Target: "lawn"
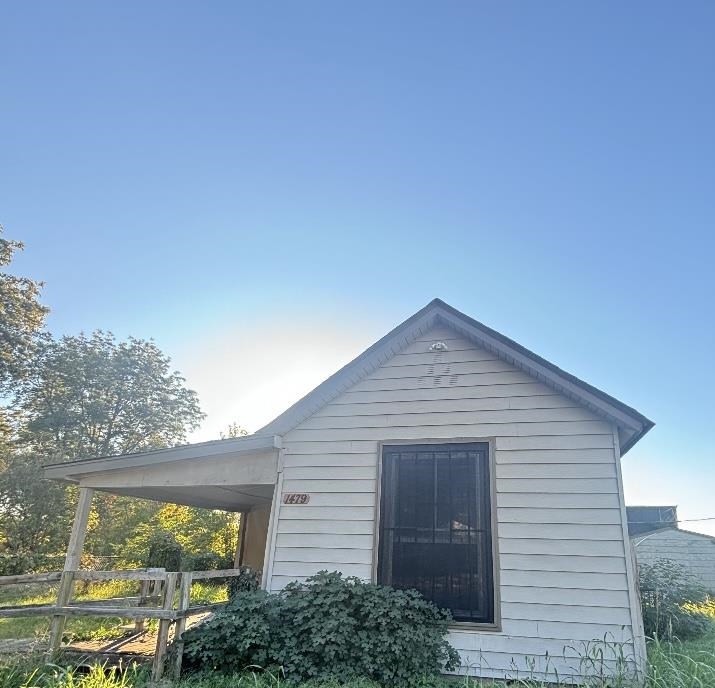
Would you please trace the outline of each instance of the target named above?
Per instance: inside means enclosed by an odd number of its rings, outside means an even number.
[[[121,637],[131,631],[134,622],[129,619],[114,617],[73,617],[68,619],[64,636],[69,640],[109,640]],[[52,604],[56,602],[57,584],[25,584],[0,587],[0,607],[26,605]],[[42,617],[26,617],[22,618],[0,618],[0,640],[32,638],[42,639],[48,634],[50,619]],[[86,601],[125,597],[138,595],[138,583],[134,581],[95,582],[88,586],[76,585],[73,601]],[[197,581],[192,585],[191,604],[223,602],[227,599],[226,586]],[[155,622],[149,621],[146,625],[150,630],[155,626]]]

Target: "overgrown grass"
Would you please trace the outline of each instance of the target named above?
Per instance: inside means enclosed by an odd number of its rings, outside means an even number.
[[[150,675],[146,668],[134,665],[122,668],[84,667],[71,668],[48,664],[39,656],[33,657],[0,658],[0,688],[150,688]],[[644,688],[715,688],[715,625],[710,632],[694,640],[669,642],[650,641],[648,647],[648,676]],[[188,676],[173,684],[173,688],[289,688],[279,674],[268,672],[246,673],[232,675],[210,674]],[[523,680],[505,682],[462,678],[426,678],[423,688],[554,688],[554,684]],[[88,599],[132,594],[130,584],[109,582],[95,585],[82,593]],[[225,599],[225,587],[198,582],[192,589],[192,603],[215,602]],[[357,680],[344,684],[334,681],[304,683],[299,688],[386,688],[367,680]],[[43,603],[51,600],[53,591],[34,590],[31,597],[22,598],[25,603]],[[693,610],[707,615],[715,620],[715,601],[711,599]],[[597,681],[585,684],[589,688],[613,688],[613,682]],[[4,593],[0,599],[3,605],[19,603]],[[101,623],[86,632],[101,633]],[[617,683],[622,688],[632,688],[626,683]],[[80,619],[74,621],[102,621],[95,619]],[[110,624],[118,621],[109,619]],[[25,621],[20,619],[7,621]]]
[[[109,640],[119,638],[131,631],[133,623],[130,619],[114,617],[74,617],[67,620],[65,635],[72,640]],[[47,584],[0,586],[0,606],[55,604],[57,595],[57,585]],[[134,581],[101,581],[90,585],[76,584],[74,601],[86,601],[125,597],[138,595],[138,583]],[[41,617],[0,618],[0,639],[43,638],[48,634],[50,619]],[[192,585],[191,604],[216,603],[226,601],[227,597],[226,586],[203,581],[198,581]],[[147,628],[151,631],[156,625],[156,621],[147,621]]]
[[[123,669],[95,667],[64,668],[53,665],[43,665],[38,659],[26,658],[12,664],[0,665],[0,687],[5,688],[148,688],[150,682],[148,670],[134,666]],[[649,675],[644,688],[715,688],[715,630],[697,640],[685,642],[661,643],[656,641],[649,643]],[[279,674],[269,672],[247,673],[232,675],[210,674],[188,676],[174,684],[174,688],[289,688]],[[507,688],[507,684],[499,681],[484,681],[464,677],[455,679],[443,678],[426,678],[423,688]],[[387,688],[366,680],[357,680],[344,684],[334,681],[304,683],[299,688]],[[554,684],[522,680],[508,683],[509,688],[554,688]],[[615,684],[605,681],[585,683],[589,688],[611,688]],[[616,684],[628,688],[628,684]]]

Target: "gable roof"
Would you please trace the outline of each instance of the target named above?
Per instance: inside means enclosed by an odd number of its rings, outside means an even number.
[[[655,528],[648,531],[630,535],[630,538],[636,547],[652,536],[662,533],[668,532],[676,535],[689,536],[694,536],[706,539],[715,544],[715,536],[702,533],[681,528],[674,524],[670,524]]]
[[[563,370],[500,333],[471,318],[439,299],[435,299],[406,320],[256,433],[262,435],[269,434],[282,435],[288,432],[373,371],[420,336],[438,325],[444,325],[503,360],[512,364],[561,394],[574,400],[618,426],[622,455],[653,427],[654,423],[631,407]]]

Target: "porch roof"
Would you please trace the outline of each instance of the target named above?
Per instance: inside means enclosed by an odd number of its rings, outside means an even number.
[[[270,503],[277,478],[278,464],[278,452],[281,447],[281,437],[274,435],[253,435],[245,437],[225,439],[146,452],[74,461],[45,466],[45,477],[120,495],[127,495],[166,502],[233,511],[243,511]]]

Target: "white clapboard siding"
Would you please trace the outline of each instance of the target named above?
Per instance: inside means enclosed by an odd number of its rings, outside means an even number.
[[[568,639],[527,636],[511,634],[505,634],[509,641],[510,649],[517,655],[535,656],[548,654],[552,656],[571,657],[578,657],[583,654],[584,644],[589,642],[592,636],[587,640],[577,640],[572,644]],[[453,631],[450,635],[450,639],[455,648],[472,653],[481,651],[487,652],[503,650],[503,642],[498,635],[478,635],[466,632]],[[588,643],[591,649],[597,648],[610,658],[614,659],[618,657],[620,643],[601,639]],[[623,641],[626,645],[626,652],[629,656],[632,652],[632,644],[628,641]]]
[[[553,464],[549,463],[533,464],[499,464],[497,466],[497,477],[502,478],[554,478],[558,479],[577,478],[616,478],[615,466],[611,463],[588,464],[584,463],[574,464]]]
[[[606,463],[613,466],[613,447],[605,449],[571,449],[557,450],[553,449],[539,450],[508,450],[500,449],[498,457],[498,465],[515,464],[571,464],[575,465],[597,463]]]
[[[387,441],[397,436],[407,440],[424,438],[426,433],[437,438],[463,437],[467,428],[467,433],[479,437],[489,437],[503,433],[507,433],[515,439],[533,438],[540,435],[546,438],[560,439],[564,436],[573,435],[579,438],[584,438],[590,435],[602,435],[610,438],[612,444],[612,435],[607,434],[610,429],[607,423],[599,420],[581,421],[565,421],[522,423],[476,423],[448,424],[436,423],[414,424],[414,417],[409,426],[383,426],[376,428],[371,427],[320,429],[304,429],[302,425],[290,433],[293,441],[316,442],[325,442],[340,441],[348,434],[356,440]]]
[[[556,494],[552,492],[544,493],[539,492],[535,493],[503,492],[497,495],[497,506],[502,507],[517,507],[554,508],[601,508],[606,509],[619,508],[618,494],[610,493],[585,494],[581,493],[570,493]]]
[[[504,619],[502,626],[503,633],[511,636],[556,639],[580,643],[605,639],[609,642],[616,643],[630,643],[634,639],[629,626],[618,624],[598,624],[581,621],[577,622],[560,622],[518,619]],[[487,634],[475,633],[468,631],[458,633],[472,638],[474,643],[491,636]],[[458,632],[452,630],[452,635]]]
[[[533,586],[517,586],[501,584],[501,599],[505,602],[516,602],[531,603],[536,597],[541,603],[548,604],[598,606],[628,609],[628,590],[590,589],[586,588],[580,589],[557,587],[548,588]],[[562,579],[562,587],[564,583]]]
[[[307,534],[326,534],[331,535],[335,534],[343,536],[356,534],[373,536],[374,529],[371,522],[363,520],[330,520],[308,519],[290,519],[286,518],[281,520],[278,525],[277,533],[296,534],[300,535]],[[300,538],[295,538],[296,546],[300,546]]]
[[[504,538],[531,538],[563,540],[609,540],[618,541],[622,540],[622,529],[620,525],[577,524],[563,523],[553,524],[531,523],[499,523],[499,535]]]
[[[286,466],[284,470],[284,480],[309,480],[320,479],[325,480],[329,479],[350,480],[374,480],[377,476],[377,465],[360,467],[346,466],[321,466],[317,467],[304,465],[302,466]]]
[[[418,347],[410,347],[413,351],[407,350],[399,353],[384,363],[382,369],[400,368],[408,366],[421,365],[449,364],[465,362],[482,361],[495,361],[492,354],[482,349],[467,348],[433,353],[425,357],[424,352],[418,351]]]
[[[576,645],[609,637],[613,642],[632,643],[631,617],[613,429],[611,423],[448,329],[438,328],[424,334],[352,386],[283,436],[283,493],[308,493],[311,501],[304,505],[278,504],[276,535],[268,587],[277,591],[293,580],[301,581],[321,570],[335,570],[371,581],[374,572],[379,446],[392,442],[468,439],[492,440],[495,448],[500,631],[487,632],[461,627],[450,632],[449,639],[460,652],[466,672],[488,676],[524,676],[533,657],[536,675],[558,666],[562,675],[579,672]],[[429,344],[444,340],[449,350],[429,353]]]
[[[315,453],[311,455],[310,465],[314,467],[323,466],[370,466],[377,467],[377,457],[374,451],[369,453],[319,454]],[[284,455],[284,464],[285,468],[297,467],[303,467],[307,465],[305,456],[301,454],[294,454],[285,452]]]
[[[558,395],[532,396],[516,397],[502,396],[473,398],[465,397],[450,399],[435,399],[402,401],[362,402],[331,404],[315,414],[312,418],[355,417],[389,415],[464,412],[491,412],[505,410],[533,410],[566,409],[581,419],[593,419],[588,411],[576,406],[575,403]]]
[[[544,524],[557,523],[568,523],[577,524],[588,523],[605,525],[610,524],[621,525],[621,513],[618,509],[552,508],[504,507],[498,507],[498,523],[540,523]]]
[[[627,607],[618,608],[564,604],[519,603],[502,601],[502,618],[536,620],[577,622],[587,619],[594,623],[617,624],[630,625],[630,612]]]
[[[289,576],[293,575],[306,577],[315,575],[320,571],[333,571],[337,570],[346,576],[356,576],[366,580],[370,579],[372,572],[372,568],[371,564],[364,564],[325,562],[296,562],[274,561],[273,574],[281,576]]]
[[[340,492],[355,493],[364,492],[375,494],[376,486],[376,480],[360,479],[325,479],[316,478],[309,480],[304,479],[296,480],[284,480],[284,492],[294,493],[331,492],[339,493]]]
[[[570,434],[543,436],[496,436],[496,450],[555,449],[589,449],[606,448],[613,451],[613,434]]]
[[[341,534],[319,533],[300,533],[285,532],[276,534],[276,549],[295,547],[324,548],[366,549],[372,551],[373,547],[373,538],[372,534]]]
[[[513,367],[509,363],[491,358],[488,358],[476,361],[447,363],[428,363],[403,366],[382,366],[370,375],[370,380],[413,378],[431,377],[436,376],[467,375],[496,372],[513,372]]]
[[[585,421],[590,425],[577,427],[590,429],[594,427],[593,422],[597,423],[596,427],[602,432],[606,426],[600,421],[594,421],[591,415],[586,409],[566,407],[561,408],[527,409],[434,411],[430,412],[394,413],[356,415],[314,416],[300,424],[302,429],[372,428],[447,425],[476,425],[498,423],[542,423],[572,421]]]
[[[330,403],[330,412],[335,408],[335,415],[339,407],[343,405],[403,402],[413,402],[492,398],[509,398],[512,402],[512,408],[519,408],[519,403],[530,403],[537,408],[541,397],[549,397],[553,396],[553,391],[541,383],[537,383],[533,381],[473,386],[452,386],[432,388],[426,387],[415,389],[403,389],[372,391],[362,391],[352,388]],[[573,405],[562,397],[562,403],[566,406]]]
[[[616,573],[589,573],[556,571],[508,570],[502,570],[501,585],[531,586],[542,588],[558,588],[565,591],[569,589],[578,590],[581,596],[584,590],[593,590],[598,589],[627,591],[627,580],[623,571]]]
[[[476,651],[471,653],[465,651],[462,655],[462,666],[470,669],[470,672],[483,677],[503,678],[507,680],[558,682],[560,685],[577,683],[576,677],[582,675],[583,669],[580,658],[576,656],[565,658],[544,653],[537,655],[522,655],[517,653]],[[619,663],[615,660],[604,660],[604,670],[608,670],[613,674],[619,674]]]
[[[284,519],[307,520],[332,520],[365,521],[374,522],[375,516],[375,510],[374,506],[331,506],[285,505],[282,508],[282,515]]]
[[[302,547],[300,548],[283,548],[276,552],[275,561],[312,562],[366,564],[372,564],[372,550],[356,549],[328,549]]]
[[[376,379],[369,377],[354,385],[353,391],[374,391],[397,390],[443,387],[477,387],[487,385],[493,385],[519,383],[526,383],[534,380],[525,373],[515,370],[511,372],[488,372],[456,375],[453,383],[450,375],[401,378]]]
[[[512,554],[500,553],[500,565],[503,577],[505,571],[516,571],[526,576],[530,575],[534,572],[545,572],[550,571],[563,572],[594,573],[600,575],[615,573],[623,575],[624,566],[622,557],[612,556],[547,555],[539,554]],[[559,579],[559,585],[563,585],[563,579]],[[573,579],[570,576],[568,579],[569,585]]]
[[[500,478],[497,471],[497,493],[508,492],[550,494],[576,494],[580,493],[593,494],[612,494],[614,489],[617,489],[617,482],[615,478],[575,478],[566,480],[553,478],[544,479],[524,478]]]
[[[561,555],[594,556],[609,556],[624,557],[624,541],[605,540],[569,539],[523,538],[511,538],[499,537],[499,553]],[[500,532],[502,524],[498,524]]]
[[[310,498],[309,507],[325,506],[328,507],[340,507],[349,506],[374,507],[375,503],[375,496],[373,492],[310,492]],[[281,508],[286,508],[290,505],[285,505]]]

